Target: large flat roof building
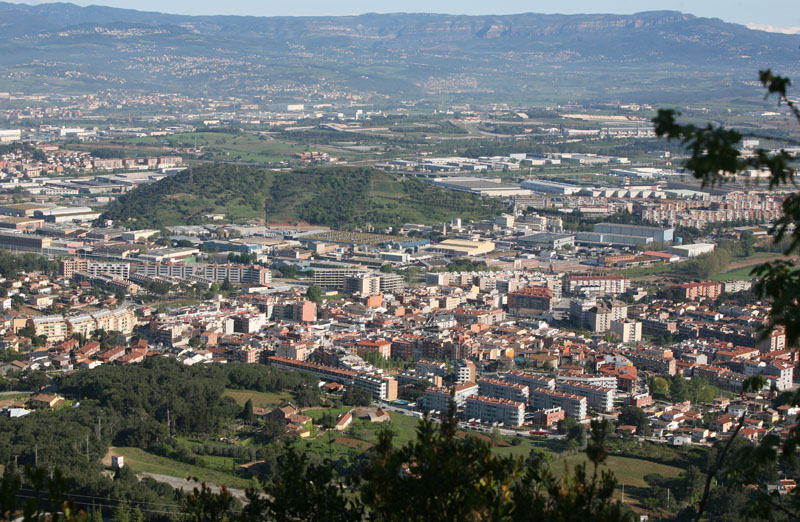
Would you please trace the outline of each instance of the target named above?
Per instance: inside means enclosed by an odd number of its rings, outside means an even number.
[[[443,254],[448,257],[471,256],[485,255],[493,251],[496,245],[491,241],[483,241],[463,239],[447,239],[439,243],[433,245],[426,250]]]
[[[674,228],[651,227],[635,225],[612,223],[598,223],[594,225],[593,230],[596,233],[611,234],[626,236],[642,237],[651,238],[655,242],[668,242],[673,241]]]

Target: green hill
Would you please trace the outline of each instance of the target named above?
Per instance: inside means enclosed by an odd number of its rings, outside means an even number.
[[[449,191],[415,180],[401,180],[391,174],[368,168],[332,167],[300,169],[287,172],[217,164],[196,166],[152,184],[140,187],[120,197],[105,213],[103,218],[117,221],[133,228],[158,228],[168,225],[205,223],[204,213],[224,213],[232,222],[263,218],[266,204],[271,224],[301,220],[338,229],[349,229],[366,226],[387,227],[409,222],[422,223],[436,223],[459,217],[465,220],[483,219],[497,215],[503,208],[502,201]]]

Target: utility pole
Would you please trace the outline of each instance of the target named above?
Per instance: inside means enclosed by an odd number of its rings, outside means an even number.
[[[625,485],[623,482],[622,487],[622,491],[621,500],[623,504],[624,502],[625,489]]]
[[[167,418],[168,436],[172,437],[171,436],[171,431],[170,414],[170,410],[168,406],[167,411]]]
[[[89,434],[87,434],[85,439],[86,441],[86,456],[87,462],[90,461],[89,442]]]
[[[38,444],[36,444],[34,448],[35,466],[36,467],[38,467]]]

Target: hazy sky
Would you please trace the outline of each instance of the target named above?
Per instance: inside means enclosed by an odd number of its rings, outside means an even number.
[[[83,1],[79,0],[72,2],[81,5],[94,4],[180,14],[229,14],[266,16],[287,15],[328,15],[359,14],[369,12],[424,12],[466,14],[508,14],[525,12],[558,13],[630,13],[649,10],[677,10],[705,17],[718,17],[730,22],[769,25],[786,28],[800,28],[800,0],[695,0],[691,1],[681,0],[509,0],[482,1],[470,0],[286,0],[230,0],[222,2],[218,0],[109,0]],[[10,0],[19,3],[45,3],[50,0]]]

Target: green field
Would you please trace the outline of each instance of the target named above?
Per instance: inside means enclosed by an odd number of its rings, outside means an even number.
[[[328,152],[333,156],[342,158],[342,151],[330,147],[318,146],[312,146],[275,140],[270,137],[251,132],[245,132],[238,134],[227,132],[197,132],[193,133],[182,133],[166,136],[133,139],[128,141],[132,145],[139,147],[157,146],[184,149],[198,149],[205,159],[211,159],[224,161],[265,162],[274,162],[292,159],[293,154],[312,150],[317,151]],[[349,159],[352,154],[345,154],[343,159]]]
[[[751,280],[754,276],[750,274],[755,265],[743,267],[726,272],[713,275],[711,278],[714,281],[739,280]]]
[[[648,474],[659,474],[665,477],[676,477],[684,470],[674,466],[645,461],[639,459],[612,455],[608,457],[604,465],[598,469],[603,470],[608,470],[614,473],[617,481],[617,487],[613,497],[620,499],[622,495],[623,484],[625,489],[625,502],[635,507],[642,508],[641,503],[644,497],[645,490],[649,487],[643,478]],[[578,454],[556,459],[552,463],[553,471],[561,475],[567,470],[573,470],[576,465],[589,462],[584,452]],[[587,466],[591,473],[591,462]]]
[[[620,275],[624,275],[632,279],[651,276],[655,275],[668,274],[672,273],[674,268],[674,264],[661,264],[649,267],[640,267],[625,269],[618,272]]]
[[[253,406],[265,408],[273,408],[287,402],[291,402],[292,398],[290,392],[272,393],[241,390],[225,389],[224,396],[233,398],[240,406],[244,406],[248,399],[252,400]]]
[[[210,467],[194,466],[156,455],[136,447],[114,447],[113,452],[125,458],[125,464],[135,471],[158,474],[180,478],[195,477],[201,481],[220,485],[224,484],[234,487],[247,487],[251,485],[251,481],[234,475],[228,471],[220,471],[220,468],[231,470],[230,464],[232,459],[221,457],[202,457],[205,463],[206,459]],[[221,462],[226,459],[228,463]]]

